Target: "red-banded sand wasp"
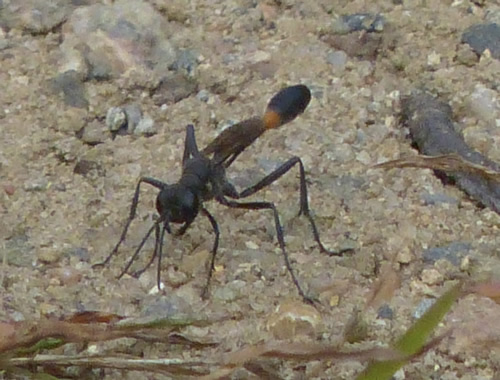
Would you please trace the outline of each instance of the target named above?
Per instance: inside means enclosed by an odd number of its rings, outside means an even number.
[[[154,252],[148,264],[142,270],[132,273],[137,277],[142,274],[158,256],[157,284],[160,289],[162,249],[165,231],[172,235],[171,223],[183,224],[174,234],[183,235],[200,212],[209,220],[215,235],[207,280],[202,295],[207,296],[211,277],[214,268],[220,233],[216,219],[212,215],[204,206],[204,202],[213,199],[226,207],[250,210],[270,210],[273,214],[277,238],[286,266],[299,293],[305,301],[312,302],[302,289],[294,273],[286,250],[282,225],[275,205],[271,202],[260,201],[240,202],[239,200],[250,196],[277,180],[295,166],[299,165],[300,175],[300,206],[299,215],[305,215],[312,228],[313,236],[321,251],[329,255],[340,255],[349,250],[330,251],[322,244],[317,227],[309,209],[307,189],[304,165],[299,157],[294,156],[255,184],[240,192],[226,178],[226,170],[242,152],[267,130],[277,128],[293,120],[307,108],[312,95],[305,85],[296,85],[281,89],[269,102],[263,117],[254,117],[233,125],[225,130],[201,151],[197,147],[193,125],[187,125],[182,165],[182,176],[176,184],[167,184],[155,178],[145,177],[140,178],[133,197],[130,213],[118,242],[107,258],[96,266],[106,265],[117,252],[125,238],[130,225],[136,214],[141,184],[145,183],[160,189],[156,201],[156,206],[159,216],[142,240],[129,261],[119,276],[120,279],[127,272],[154,230],[156,236]]]

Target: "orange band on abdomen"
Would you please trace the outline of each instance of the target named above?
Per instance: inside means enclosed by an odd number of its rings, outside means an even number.
[[[277,112],[268,109],[265,113],[263,117],[263,121],[264,123],[265,129],[273,129],[278,127],[282,124],[281,121],[281,116]]]

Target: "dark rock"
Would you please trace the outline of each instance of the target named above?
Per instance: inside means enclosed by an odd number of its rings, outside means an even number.
[[[349,56],[361,59],[374,60],[378,54],[383,45],[383,39],[381,34],[358,32],[356,33],[351,33],[344,35],[330,35],[324,38],[325,42],[335,49],[343,51]]]
[[[421,154],[432,156],[448,154],[452,153],[460,156],[465,160],[471,163],[483,166],[495,172],[500,172],[500,165],[477,151],[467,144],[461,132],[455,128],[452,109],[448,103],[427,93],[416,91],[413,94],[403,99],[401,103],[402,107],[401,118],[403,125],[409,128],[412,141]],[[436,175],[444,181],[455,184],[471,198],[481,204],[500,214],[500,184],[495,180],[484,175],[480,172],[475,172],[458,168],[435,171]]]
[[[346,34],[357,31],[374,32],[379,32],[383,31],[385,23],[385,19],[382,15],[378,14],[366,13],[358,13],[354,14],[348,15],[343,15],[337,19],[333,21],[332,26],[332,32],[335,34]]]
[[[172,73],[172,74],[161,80],[159,86],[155,90],[153,97],[153,100],[156,105],[170,104],[175,103],[196,93],[198,86],[196,82],[187,78],[180,73]]]
[[[423,260],[427,263],[434,263],[439,260],[443,259],[447,260],[454,265],[458,266],[461,260],[472,248],[471,243],[459,242],[454,242],[446,246],[429,248],[429,249],[423,251]]]
[[[90,260],[90,254],[87,248],[79,247],[75,247],[77,248],[72,248],[66,252],[67,257],[68,256],[73,256],[78,258],[82,261],[89,262]]]
[[[84,159],[80,159],[75,166],[73,171],[75,174],[79,174],[86,177],[88,176],[92,176],[96,174],[100,176],[104,175],[104,170],[101,165],[101,164],[95,161],[88,160]]]
[[[170,70],[178,71],[180,70],[182,74],[184,74],[189,78],[197,77],[196,72],[198,64],[198,57],[197,59],[198,54],[194,51],[190,49],[183,49],[178,52],[176,61],[170,66]]]
[[[462,35],[462,42],[468,44],[476,53],[480,55],[487,49],[491,52],[492,57],[500,60],[500,25],[496,23],[490,23],[488,24],[480,24],[474,25],[466,29]]]
[[[54,78],[52,82],[54,90],[58,92],[62,91],[64,95],[64,101],[68,106],[85,109],[88,108],[88,101],[86,98],[86,94],[85,87],[82,80],[81,75],[75,71],[71,70],[60,74],[55,78]]]
[[[389,305],[385,304],[378,309],[377,314],[378,318],[392,320],[394,316],[394,314],[393,310]]]

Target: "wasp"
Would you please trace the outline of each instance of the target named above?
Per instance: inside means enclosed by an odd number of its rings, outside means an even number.
[[[263,116],[249,118],[226,129],[202,150],[198,148],[193,125],[187,125],[182,164],[182,174],[177,183],[168,184],[158,179],[149,177],[141,177],[137,184],[132,201],[129,215],[117,244],[104,261],[95,266],[107,265],[125,239],[132,220],[135,218],[142,184],[148,184],[160,190],[155,201],[158,217],[143,238],[118,278],[128,272],[132,264],[137,258],[146,242],[154,231],[155,235],[155,245],[153,254],[145,267],[131,275],[138,277],[158,258],[157,283],[159,290],[161,283],[161,263],[165,232],[181,236],[186,232],[199,214],[205,216],[210,223],[215,237],[212,248],[207,278],[202,294],[205,299],[208,295],[210,282],[214,270],[220,235],[219,227],[215,217],[205,208],[205,202],[213,200],[229,208],[252,210],[269,210],[273,215],[278,243],[284,259],[285,265],[300,295],[306,302],[311,303],[313,299],[305,294],[295,274],[289,259],[285,245],[283,229],[275,203],[264,201],[241,201],[273,183],[294,167],[298,165],[300,176],[300,204],[299,214],[307,218],[311,226],[314,239],[322,252],[331,255],[341,255],[350,249],[336,251],[328,250],[321,241],[319,232],[310,210],[304,164],[298,156],[292,157],[272,172],[253,185],[239,192],[226,176],[226,170],[242,152],[266,131],[278,128],[290,122],[305,111],[311,99],[310,90],[304,85],[301,84],[287,87],[275,94],[269,102]],[[173,223],[181,225],[175,233],[172,229]]]

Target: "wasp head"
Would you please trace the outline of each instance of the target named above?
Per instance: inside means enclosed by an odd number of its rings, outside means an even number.
[[[192,222],[198,214],[200,205],[198,197],[186,187],[178,184],[169,185],[161,190],[157,197],[156,206],[158,212],[161,218],[168,222],[181,223]]]

